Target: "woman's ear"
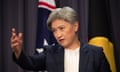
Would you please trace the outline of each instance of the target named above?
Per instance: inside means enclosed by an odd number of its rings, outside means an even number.
[[[79,24],[77,20],[74,24],[74,28],[75,32],[77,32],[79,27]]]

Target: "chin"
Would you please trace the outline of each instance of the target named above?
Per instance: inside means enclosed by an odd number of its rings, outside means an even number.
[[[65,45],[61,44],[62,47],[67,48],[67,45]]]
[[[59,44],[63,47],[65,47],[65,45],[60,43]]]
[[[66,43],[60,42],[59,43],[62,47],[67,48],[68,46]]]

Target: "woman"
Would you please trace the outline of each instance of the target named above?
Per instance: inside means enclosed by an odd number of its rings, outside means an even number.
[[[16,32],[14,28],[12,30],[11,43],[11,47],[13,51],[14,54],[13,55],[14,61],[24,69],[31,70],[36,70],[34,71],[42,70],[46,70],[49,72],[111,72],[109,65],[104,54],[102,50],[102,48],[97,47],[80,42],[80,41],[77,34],[79,25],[78,20],[77,13],[72,8],[68,7],[64,7],[62,8],[58,8],[51,13],[47,21],[48,25],[48,28],[52,31],[54,36],[56,39],[58,43],[58,45],[53,45],[44,47],[42,52],[40,54],[31,56],[26,55],[22,48],[23,39],[22,38],[22,33],[20,33],[17,35],[16,36]]]

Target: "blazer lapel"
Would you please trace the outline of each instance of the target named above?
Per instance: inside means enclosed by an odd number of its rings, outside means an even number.
[[[81,43],[80,50],[80,59],[79,64],[80,62],[79,67],[79,72],[86,72],[86,68],[88,60],[88,56],[87,53],[88,55],[87,50],[85,47],[87,46],[85,44]]]
[[[63,48],[60,46],[56,51],[55,56],[54,54],[56,63],[57,68],[57,72],[64,72],[64,48]]]
[[[89,57],[87,49],[85,48],[88,46],[83,43],[81,43],[80,50],[80,55],[79,59],[80,57],[79,64],[80,62],[79,67],[79,72],[86,72],[86,68]],[[56,67],[54,68],[57,68],[57,72],[64,72],[64,47],[63,49],[60,45],[58,48],[59,49],[57,49],[55,54],[54,55]]]

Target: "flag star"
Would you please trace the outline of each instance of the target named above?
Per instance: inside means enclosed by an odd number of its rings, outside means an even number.
[[[41,53],[45,50],[42,48],[38,48],[36,49],[38,53]]]
[[[44,39],[43,47],[44,46],[48,46],[48,43],[46,39]]]

